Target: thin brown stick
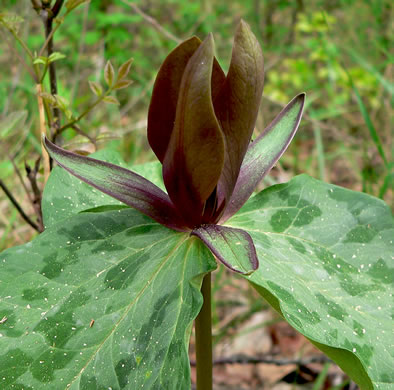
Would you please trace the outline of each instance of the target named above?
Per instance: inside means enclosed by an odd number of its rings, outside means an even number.
[[[129,6],[138,14],[150,24],[157,30],[165,36],[171,40],[172,40],[178,44],[182,41],[174,35],[163,27],[160,24],[157,20],[152,17],[141,10],[136,4],[128,2],[129,1],[123,0],[122,1],[123,3]]]
[[[43,100],[41,95],[42,91],[42,87],[41,84],[37,84],[36,87],[36,91],[39,111],[40,125],[41,143],[42,147],[42,151],[44,170],[44,186],[47,181],[49,177],[50,171],[50,159],[49,155],[44,146],[43,142],[43,138],[47,135],[44,109]]]
[[[15,163],[14,159],[11,155],[7,153],[7,156],[8,158],[11,162],[13,166],[15,172],[25,192],[28,197],[30,202],[32,203],[33,200],[30,193],[16,164]]]
[[[88,139],[94,146],[97,151],[97,149],[96,140],[92,137],[90,136],[82,130],[81,131],[80,127],[75,124],[74,124],[70,127],[72,128],[79,134],[84,137]]]
[[[25,163],[25,167],[28,179],[31,185],[32,190],[34,197],[32,203],[34,209],[37,216],[37,220],[39,232],[44,231],[44,227],[43,223],[41,203],[42,198],[42,194],[37,184],[37,174],[39,170],[40,158],[38,158],[35,163],[34,170],[29,165]]]
[[[289,365],[293,365],[304,366],[313,363],[318,363],[323,364],[331,361],[327,356],[323,355],[312,356],[310,357],[298,359],[286,359],[288,358],[278,359],[271,356],[255,357],[243,355],[242,354],[226,358],[221,358],[213,360],[213,365],[238,364],[269,364],[279,366]],[[195,366],[196,362],[194,361],[190,361],[191,366]]]
[[[33,222],[27,215],[14,197],[4,182],[0,179],[0,187],[2,188],[6,195],[17,210],[23,219],[32,227],[37,231],[39,232],[39,228],[38,225]]]
[[[48,35],[47,33],[46,40],[41,48],[38,56],[42,56],[43,53],[46,47],[48,47],[51,41],[53,36],[60,24],[58,21],[58,25],[53,29],[52,28],[52,23],[59,13],[63,5],[64,1],[65,0],[57,0],[47,17],[48,18],[47,23],[50,19],[50,22],[51,26],[50,31]]]
[[[49,34],[46,38],[46,40],[40,50],[38,55],[39,57],[42,56],[45,50],[48,46],[49,42],[51,41],[53,36],[57,29],[55,28],[56,29],[52,29]]]

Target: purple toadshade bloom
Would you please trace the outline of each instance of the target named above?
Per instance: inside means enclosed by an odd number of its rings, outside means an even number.
[[[304,104],[305,94],[297,95],[253,143],[251,139],[261,101],[264,77],[262,52],[257,40],[246,23],[241,20],[236,31],[229,70],[226,76],[214,56],[214,45],[211,33],[202,43],[196,36],[183,42],[170,53],[160,68],[154,87],[148,115],[148,138],[150,146],[162,164],[163,178],[167,193],[143,177],[129,170],[112,164],[69,152],[44,139],[44,143],[49,153],[58,164],[80,179],[145,214],[161,224],[175,230],[188,232],[199,237],[219,260],[236,272],[249,273],[258,268],[258,260],[252,239],[246,231],[221,225],[238,211],[251,195],[262,178],[269,171],[286,149],[294,135],[300,122]],[[233,261],[227,261],[228,256],[238,256],[240,265],[236,268]]]

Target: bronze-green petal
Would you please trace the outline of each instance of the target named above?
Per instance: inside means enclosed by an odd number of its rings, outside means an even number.
[[[163,162],[163,178],[169,195],[178,210],[187,217],[190,227],[193,227],[201,223],[205,202],[216,187],[218,181],[222,171],[224,159],[224,138],[214,111],[211,94],[211,81],[214,56],[214,48],[212,35],[209,35],[190,59],[183,75],[178,100],[174,127],[168,147]]]
[[[235,34],[231,63],[225,83],[218,98],[214,101],[215,111],[225,136],[226,144],[226,150],[224,168],[218,186],[219,203],[229,199],[233,191],[243,159],[249,144],[255,125],[260,105],[263,90],[264,78],[264,67],[262,51],[258,42],[247,23],[241,21]]]
[[[264,131],[250,144],[243,160],[239,174],[233,193],[221,219],[221,223],[225,221],[238,211],[250,197],[256,188],[258,184],[274,165],[286,150],[295,134],[300,123],[304,107],[305,97],[305,93],[301,93],[294,98],[278,115]]]

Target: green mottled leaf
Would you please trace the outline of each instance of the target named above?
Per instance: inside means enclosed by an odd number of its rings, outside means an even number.
[[[218,225],[205,225],[193,230],[191,234],[200,238],[212,252],[216,257],[220,261],[231,270],[243,274],[250,274],[258,268],[258,260],[253,242],[249,234],[244,230],[236,229]]]
[[[288,183],[274,186],[267,189],[250,199],[236,215],[225,223],[229,226],[246,230],[253,238],[261,266],[248,278],[258,290],[284,317],[292,326],[307,337],[332,358],[364,389],[392,389],[394,378],[393,288],[394,284],[394,224],[390,211],[385,203],[371,196],[324,183],[303,175],[295,178]]]
[[[7,318],[0,326],[0,376],[2,389],[132,389],[186,389],[190,387],[190,367],[188,357],[188,342],[192,323],[202,305],[202,297],[199,291],[203,275],[215,268],[215,262],[209,252],[197,238],[167,229],[134,210],[125,210],[77,215],[48,229],[31,243],[5,251],[0,256],[0,319]]]

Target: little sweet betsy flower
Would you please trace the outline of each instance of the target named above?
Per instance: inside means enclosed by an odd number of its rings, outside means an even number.
[[[157,76],[148,113],[148,138],[150,146],[162,164],[163,179],[168,195],[146,179],[122,167],[69,152],[44,139],[45,146],[52,157],[61,166],[82,180],[147,215],[167,227],[181,231],[188,231],[202,239],[219,260],[234,270],[240,272],[251,272],[259,266],[251,237],[244,231],[220,225],[237,212],[248,199],[261,179],[272,167],[286,149],[297,129],[301,118],[305,94],[300,94],[292,100],[254,142],[250,143],[262,97],[264,73],[262,52],[257,40],[246,23],[241,20],[235,35],[231,63],[226,76],[214,56],[214,43],[211,33],[202,43],[196,36],[188,39],[173,50],[164,61]],[[235,250],[225,251],[222,246],[231,246],[231,242],[239,244],[249,264],[242,264],[238,267],[231,266],[226,257]]]

